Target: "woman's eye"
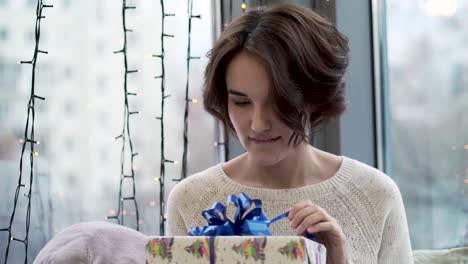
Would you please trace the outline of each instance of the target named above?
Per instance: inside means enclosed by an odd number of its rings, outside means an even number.
[[[240,106],[247,105],[251,102],[234,102],[234,104]]]

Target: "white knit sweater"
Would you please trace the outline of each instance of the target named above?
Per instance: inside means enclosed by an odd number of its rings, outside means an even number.
[[[267,189],[255,188],[242,185],[230,179],[222,169],[222,163],[197,174],[191,176],[177,184],[169,195],[167,206],[168,214],[167,218],[168,230],[167,235],[186,235],[189,228],[196,226],[206,226],[206,220],[202,217],[201,212],[211,207],[214,202],[221,202],[225,205],[228,195],[244,192],[253,199],[262,199],[264,212],[270,219],[281,214],[301,200],[309,200],[323,208],[338,221],[347,239],[348,250],[352,263],[412,263],[412,255],[406,216],[400,192],[397,186],[391,178],[378,170],[355,160],[343,156],[343,161],[339,169],[334,176],[323,182],[317,184],[291,189]],[[270,230],[273,235],[296,235],[286,218],[271,225]]]

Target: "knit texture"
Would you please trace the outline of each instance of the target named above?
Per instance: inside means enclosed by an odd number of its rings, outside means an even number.
[[[172,236],[186,235],[191,227],[207,225],[206,220],[201,216],[202,211],[208,209],[216,202],[226,203],[227,197],[232,194],[246,193],[250,198],[262,200],[264,212],[270,219],[283,213],[301,200],[309,200],[324,209],[338,221],[346,237],[348,252],[353,263],[412,263],[412,255],[406,216],[400,192],[394,181],[382,172],[365,164],[343,156],[342,164],[336,174],[327,180],[313,185],[290,189],[271,189],[255,188],[242,185],[230,179],[224,172],[221,163],[215,166],[187,178],[177,184],[169,194],[167,206],[167,222],[168,226],[167,235]],[[271,234],[278,236],[289,235],[296,235],[287,218],[270,225]],[[228,204],[228,217],[233,216],[235,207]]]

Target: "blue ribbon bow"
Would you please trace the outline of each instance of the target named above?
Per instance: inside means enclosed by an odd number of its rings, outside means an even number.
[[[288,215],[288,211],[270,220],[267,218],[262,209],[262,202],[258,199],[252,199],[242,192],[238,197],[234,195],[230,195],[227,200],[227,204],[232,203],[237,207],[233,221],[227,218],[226,213],[226,206],[221,203],[217,202],[209,209],[202,212],[203,217],[207,220],[208,225],[201,227],[194,227],[189,230],[188,235],[193,236],[237,236],[248,235],[257,236],[259,235],[272,236],[268,228],[273,223],[287,217]],[[315,238],[310,234],[306,237],[315,241]],[[256,207],[247,213],[247,212],[251,207],[253,203]]]

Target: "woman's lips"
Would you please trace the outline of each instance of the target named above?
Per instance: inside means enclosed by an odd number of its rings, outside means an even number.
[[[249,137],[249,139],[256,143],[272,143],[277,141],[280,137],[273,138],[269,139],[258,139]]]

